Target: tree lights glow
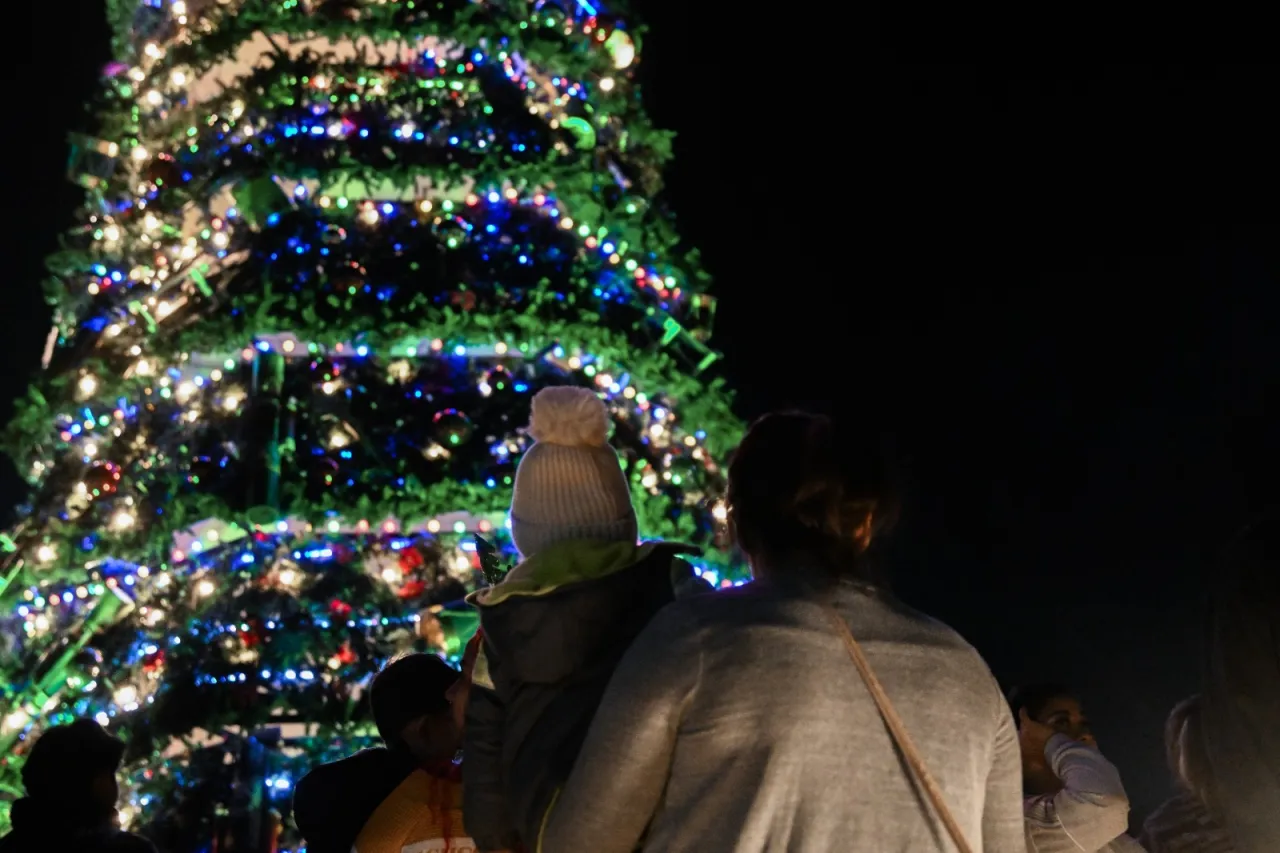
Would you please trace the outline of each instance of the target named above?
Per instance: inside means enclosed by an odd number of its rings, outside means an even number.
[[[506,511],[531,396],[549,383],[591,386],[608,404],[645,535],[691,541],[707,548],[700,569],[715,582],[741,575],[723,549],[722,458],[741,432],[719,383],[705,377],[716,356],[705,344],[714,306],[694,257],[682,253],[669,219],[654,203],[671,136],[649,126],[632,79],[638,40],[622,19],[583,3],[372,0],[108,0],[120,61],[105,69],[100,139],[76,143],[71,176],[88,190],[78,227],[49,266],[56,322],[45,370],[5,433],[7,451],[28,470],[32,499],[0,556],[0,619],[14,640],[0,650],[7,691],[0,743],[14,758],[0,770],[0,782],[13,786],[29,740],[54,721],[90,715],[132,741],[123,812],[137,828],[188,833],[155,838],[162,850],[200,850],[226,830],[213,807],[172,819],[193,786],[230,809],[231,781],[255,732],[276,732],[260,774],[266,806],[286,811],[291,781],[311,763],[353,750],[369,732],[362,692],[388,655],[426,647],[456,658],[475,621],[459,599],[482,580],[473,533],[508,547]]]

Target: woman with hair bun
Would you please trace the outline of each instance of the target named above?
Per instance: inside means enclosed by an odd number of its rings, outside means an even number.
[[[867,851],[1025,851],[1019,748],[1009,708],[981,656],[952,630],[894,600],[866,552],[894,518],[882,460],[864,446],[840,442],[830,421],[821,416],[790,412],[767,415],[751,426],[728,470],[730,520],[757,582],[668,605],[641,633],[616,671],[570,777],[545,820],[537,849],[545,853],[646,851],[716,853]],[[892,710],[884,710],[872,690],[881,689]]]
[[[1198,693],[1175,705],[1166,723],[1165,738],[1167,760],[1180,792],[1155,810],[1144,823],[1140,844],[1149,853],[1240,853],[1221,818],[1221,800],[1204,743],[1202,698]]]
[[[1274,853],[1280,850],[1280,509],[1273,508],[1244,530],[1229,546],[1214,571],[1210,590],[1200,728],[1218,809],[1237,849],[1243,853]]]

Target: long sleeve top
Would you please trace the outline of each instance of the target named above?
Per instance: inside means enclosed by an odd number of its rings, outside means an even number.
[[[572,773],[549,814],[537,848],[543,853],[631,853],[636,850],[688,853],[829,853],[834,850],[954,851],[954,845],[914,785],[878,710],[823,608],[809,596],[754,583],[744,588],[684,600],[668,607],[651,622],[624,657],[609,686]],[[984,661],[954,631],[883,596],[843,584],[834,598],[937,781],[971,846],[989,853],[1024,853],[1020,760],[1012,717]]]
[[[1094,747],[1083,744],[1065,735],[1057,734],[1049,739],[1044,751],[1050,767],[1064,785],[1056,794],[1031,797],[1024,800],[1027,846],[1029,853],[1073,853],[1101,851],[1108,853],[1132,853],[1143,848],[1125,834],[1128,826],[1129,801],[1116,768]]]
[[[1165,802],[1150,815],[1144,823],[1140,842],[1148,853],[1241,853],[1219,817],[1193,794],[1182,793]]]

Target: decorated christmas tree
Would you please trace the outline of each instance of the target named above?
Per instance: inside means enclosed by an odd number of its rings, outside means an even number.
[[[8,429],[6,448],[32,487],[19,524],[0,543],[0,663],[4,680],[0,801],[19,795],[22,756],[44,728],[80,715],[95,718],[129,742],[122,820],[169,850],[298,848],[287,817],[291,782],[309,767],[365,746],[371,733],[363,690],[389,656],[430,649],[455,660],[475,623],[461,597],[513,562],[505,515],[533,392],[553,383],[590,386],[606,400],[645,536],[704,545],[699,570],[716,585],[738,578],[723,545],[722,463],[740,434],[705,344],[713,308],[695,255],[684,252],[656,196],[672,136],[647,122],[633,77],[640,34],[624,12],[579,0],[107,0],[118,61],[105,70],[95,138],[75,139],[70,173],[86,190],[77,226],[51,261],[47,293],[55,316],[41,373]]]

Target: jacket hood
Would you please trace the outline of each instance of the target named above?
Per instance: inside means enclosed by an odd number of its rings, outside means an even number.
[[[491,648],[498,667],[491,672],[484,652],[476,664],[476,683],[491,688],[493,677],[527,683],[554,684],[570,677],[581,678],[600,668],[611,668],[656,612],[675,599],[675,589],[694,575],[692,567],[678,555],[700,553],[695,546],[652,541],[641,545],[592,541],[561,542],[515,567],[501,583],[468,597],[479,608],[486,646]]]
[[[551,593],[568,586],[609,576],[639,563],[656,554],[665,554],[670,561],[680,554],[700,554],[702,549],[691,545],[655,541],[639,543],[587,540],[572,540],[555,544],[515,566],[499,584],[470,593],[465,600],[481,608],[497,605],[514,597],[536,597]]]

